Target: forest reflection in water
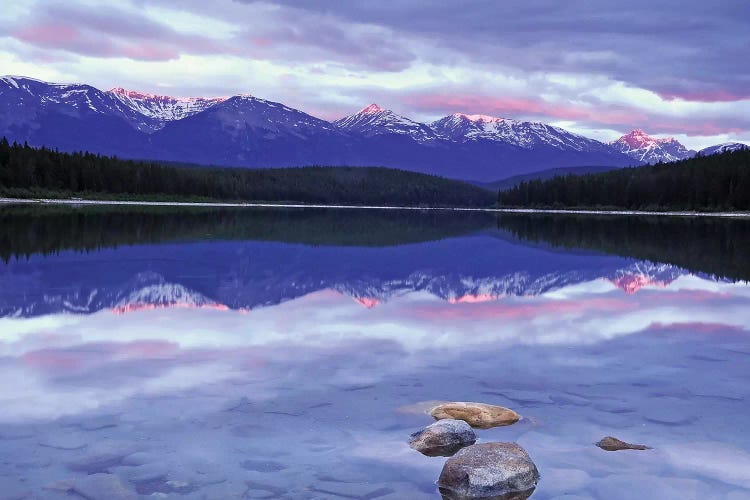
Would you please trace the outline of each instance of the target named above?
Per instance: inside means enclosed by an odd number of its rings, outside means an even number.
[[[174,209],[7,207],[0,209],[0,372],[9,383],[0,386],[0,493],[15,498],[284,498],[440,499],[435,483],[446,458],[425,457],[408,447],[408,435],[433,421],[424,411],[437,400],[472,400],[512,407],[524,418],[511,426],[477,431],[480,441],[516,441],[527,450],[543,475],[532,499],[590,498],[602,499],[747,498],[750,493],[749,363],[750,287],[746,284],[748,221],[687,218],[493,214],[480,212],[250,209]],[[654,448],[646,451],[605,452],[593,445],[606,434]]]

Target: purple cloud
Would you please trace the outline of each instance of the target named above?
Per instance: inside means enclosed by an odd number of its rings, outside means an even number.
[[[750,98],[750,65],[745,63],[750,43],[747,21],[750,17],[750,3],[743,0],[708,2],[701,0],[687,0],[678,4],[645,0],[630,0],[625,6],[620,0],[603,0],[594,4],[585,0],[562,2],[555,0],[531,0],[523,3],[482,0],[437,3],[427,0],[408,0],[387,3],[355,0],[333,4],[324,0],[312,0],[302,4],[291,0],[276,0],[275,4],[284,4],[293,8],[336,17],[344,24],[348,22],[369,23],[388,28],[398,33],[426,39],[435,47],[430,58],[440,60],[444,49],[455,50],[475,62],[491,65],[498,64],[527,71],[599,74],[659,93],[664,96],[689,100],[736,100]],[[250,4],[257,4],[256,0],[244,0]]]
[[[405,0],[397,2],[346,1],[231,0],[125,0],[116,7],[107,4],[85,5],[75,0],[67,2],[38,2],[16,19],[0,19],[0,32],[14,57],[29,64],[59,65],[58,71],[101,86],[125,85],[157,93],[163,84],[171,93],[221,95],[246,92],[282,102],[327,119],[337,118],[374,101],[415,119],[428,120],[456,111],[506,116],[512,118],[570,122],[580,130],[626,131],[638,127],[656,133],[708,136],[723,135],[734,140],[749,140],[750,65],[744,63],[750,39],[745,20],[750,18],[750,3],[743,0],[727,0],[718,4],[687,0],[676,6],[648,0],[631,0],[626,6],[614,0],[588,1],[528,0],[522,3],[481,0],[436,3],[428,0]],[[137,61],[176,61],[183,55],[236,57],[236,63],[207,64],[211,69],[188,67],[188,59],[172,65],[157,79],[143,80],[143,68],[126,75],[107,58],[127,58]],[[637,102],[633,88],[653,91],[662,101]],[[272,62],[274,75],[248,72],[265,66],[248,64],[255,61]],[[94,57],[103,61],[77,61],[76,56]]]
[[[294,9],[279,9],[253,16],[252,7],[244,7],[253,22],[243,23],[241,19],[231,19],[237,28],[228,33],[220,33],[221,38],[182,33],[145,15],[108,6],[86,6],[69,3],[63,4],[39,5],[29,16],[4,29],[6,35],[38,48],[62,50],[82,55],[98,57],[124,57],[132,59],[152,61],[176,59],[181,54],[214,55],[230,55],[268,60],[280,60],[288,62],[331,62],[355,68],[383,71],[398,71],[406,68],[416,58],[407,48],[390,39],[385,31],[371,28],[355,30],[329,16],[321,16],[311,19],[310,13]]]
[[[100,57],[123,57],[140,60],[157,61],[175,59],[182,53],[216,53],[230,51],[210,38],[180,33],[143,15],[138,15],[111,7],[86,7],[70,3],[65,5],[57,4],[34,10],[32,14],[12,27],[5,27],[6,35],[38,48],[61,50],[81,55]]]

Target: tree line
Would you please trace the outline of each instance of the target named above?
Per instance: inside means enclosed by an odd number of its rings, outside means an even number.
[[[499,191],[498,202],[501,207],[571,208],[575,207],[671,210],[750,210],[750,149],[707,156],[700,156],[676,162],[613,170],[603,173],[580,175],[565,175],[546,180],[525,181],[509,189]]]
[[[540,213],[532,214],[505,214],[498,215],[497,226],[523,241],[570,250],[588,250],[653,262],[672,264],[696,273],[704,273],[715,277],[733,280],[750,280],[750,220],[743,218],[638,216],[589,215]]]
[[[85,152],[65,153],[46,148],[34,148],[1,139],[0,144],[0,195],[12,197],[116,197],[122,199],[213,200],[254,202],[328,204],[484,207],[494,204],[494,196],[491,192],[466,183],[428,175],[380,167],[315,167],[256,169],[167,165],[158,163],[126,160]]]
[[[72,208],[68,206],[24,204],[0,206],[0,261],[7,261],[13,258],[24,258],[36,254],[54,254],[69,250],[86,252],[123,245],[155,244],[221,240],[252,241],[270,241],[321,246],[361,246],[374,247],[411,244],[450,238],[495,228],[495,215],[482,211],[411,210],[400,212],[396,217],[391,210],[346,210],[322,208],[286,208],[256,207],[243,209],[214,207],[172,207],[88,205]]]

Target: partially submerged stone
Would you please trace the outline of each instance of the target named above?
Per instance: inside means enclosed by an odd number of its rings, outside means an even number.
[[[46,487],[47,490],[68,493],[75,496],[91,500],[136,500],[138,497],[137,493],[133,490],[116,475],[107,473],[96,473],[93,474],[57,482]]]
[[[500,426],[505,426],[513,424],[519,420],[521,416],[513,410],[500,406],[471,402],[451,402],[438,405],[431,409],[429,413],[437,420],[448,419],[454,419],[463,420],[473,427],[484,429]]]
[[[409,442],[410,446],[423,454],[427,456],[451,456],[459,450],[476,442],[476,436],[470,425],[462,420],[450,419],[444,419],[436,422],[413,434]]]
[[[652,448],[646,445],[636,444],[631,444],[620,440],[616,438],[611,436],[607,436],[602,439],[595,445],[606,451],[635,450],[648,450]]]
[[[527,498],[533,493],[539,479],[539,472],[527,452],[516,443],[493,442],[472,445],[461,450],[446,461],[438,481],[438,486],[445,499],[478,499],[497,498],[518,500]]]

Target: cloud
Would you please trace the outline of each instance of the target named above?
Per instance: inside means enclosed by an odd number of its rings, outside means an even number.
[[[286,386],[310,384],[318,394],[321,379],[330,387],[378,383],[387,374],[410,373],[439,359],[439,364],[454,366],[479,353],[534,346],[533,359],[551,345],[555,356],[563,352],[566,366],[579,361],[570,352],[581,352],[582,347],[599,345],[607,352],[606,341],[632,342],[641,350],[643,342],[663,344],[668,353],[711,334],[715,350],[747,336],[749,294],[745,283],[722,283],[687,275],[664,288],[626,295],[601,279],[533,297],[507,297],[487,302],[450,304],[424,291],[400,295],[370,311],[338,292],[322,291],[274,306],[255,309],[248,314],[208,309],[160,309],[136,311],[124,318],[105,310],[91,315],[63,315],[0,319],[0,329],[6,334],[0,342],[0,376],[16,382],[0,386],[0,400],[4,404],[0,423],[73,415],[148,396],[191,393],[221,384],[244,391],[248,381],[253,381],[252,397],[260,400],[276,394],[279,380]],[[675,358],[683,369],[686,356],[680,355]],[[642,363],[642,357],[628,357],[634,364]],[[606,363],[599,354],[588,360]],[[704,350],[705,343],[694,348]]]
[[[364,0],[333,4],[322,0],[314,0],[302,4],[288,0],[277,0],[279,4],[338,17],[345,21],[376,24],[404,35],[432,39],[436,47],[432,56],[437,59],[446,48],[460,53],[473,61],[491,65],[501,64],[527,71],[561,72],[582,74],[603,73],[615,79],[668,96],[720,96],[721,100],[750,98],[750,66],[743,64],[750,39],[745,20],[750,16],[750,4],[742,0],[730,0],[716,4],[698,0],[682,1],[677,9],[673,3],[636,0],[628,2],[626,9],[619,0],[602,0],[594,6],[584,0],[561,2],[554,0],[532,0],[524,3],[483,0],[436,3],[425,0],[407,0],[396,3],[374,3]]]
[[[327,119],[337,118],[374,101],[414,119],[428,121],[458,111],[548,122],[607,141],[638,126],[653,134],[676,135],[694,149],[727,140],[750,141],[750,66],[743,64],[750,35],[743,22],[750,14],[750,3],[732,0],[716,5],[690,0],[679,6],[634,0],[625,8],[613,0],[602,0],[594,9],[586,0],[507,2],[481,1],[433,3],[421,0],[381,3],[358,0],[337,3],[315,0],[302,3],[289,1],[116,0],[107,4],[75,0],[36,2],[9,11],[0,22],[0,59],[7,71],[32,76],[57,75],[101,87],[128,86],[138,90],[186,95],[226,95],[247,92],[292,106]]]
[[[227,51],[220,43],[205,36],[181,33],[144,15],[111,6],[86,6],[73,3],[62,4],[52,3],[43,8],[35,9],[11,26],[4,26],[5,35],[37,48],[74,53],[80,55],[108,58],[119,57],[148,61],[163,61],[177,58],[182,52],[209,53]]]

